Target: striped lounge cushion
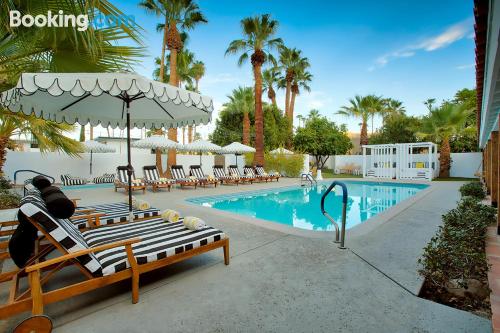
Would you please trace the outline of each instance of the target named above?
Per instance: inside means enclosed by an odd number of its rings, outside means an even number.
[[[93,181],[95,184],[108,183],[113,183],[115,179],[115,174],[104,174],[103,176],[99,176],[94,178]]]
[[[266,176],[262,175],[256,175],[253,168],[248,166],[245,166],[244,169],[244,173],[250,177],[255,178],[262,178]]]
[[[117,182],[120,183],[127,185],[128,185],[128,176],[126,167],[118,167],[117,170]],[[133,182],[132,185],[133,186],[145,186],[145,183],[143,182]],[[132,178],[131,176],[132,181],[134,181],[136,179],[134,170],[132,173]]]
[[[77,177],[74,177],[68,174],[64,174],[66,175],[61,175],[61,180],[64,186],[77,185],[82,185],[87,183],[87,181],[85,179]]]
[[[158,260],[220,240],[226,238],[226,235],[221,231],[208,226],[201,230],[195,231],[185,228],[182,221],[175,223],[167,223],[160,219],[154,219],[138,223],[117,225],[86,231],[82,233],[85,240],[90,246],[97,246],[131,238],[139,237],[141,241],[132,245],[133,251],[138,263],[143,264]],[[96,256],[103,268],[103,275],[109,275],[127,268],[129,265],[126,254],[123,247],[121,248],[114,248],[97,253]]]
[[[257,175],[264,175],[266,173],[263,167],[264,166],[256,166],[255,170],[256,170]],[[270,175],[268,176],[273,177],[277,177],[282,176],[277,172],[272,172],[268,174]]]
[[[237,179],[240,177],[234,176],[230,176],[226,174],[223,167],[221,166],[214,166],[213,169],[215,177],[219,179]]]
[[[177,181],[182,181],[189,182],[194,181],[186,176],[183,167],[181,166],[172,165],[171,168],[170,167],[172,177]]]
[[[40,227],[46,231],[53,238],[69,253],[90,248],[81,233],[77,229],[68,219],[59,219],[52,216],[47,210],[45,204],[41,198],[35,194],[31,194],[24,197],[21,201],[20,211],[38,223]],[[99,276],[102,275],[102,268],[99,262],[93,253],[92,253],[78,257],[77,260],[95,276]]]
[[[144,166],[143,169],[145,183],[150,184],[172,184],[176,182],[170,179],[166,180],[160,180],[161,178],[157,169],[156,166]]]
[[[95,211],[92,213],[102,213],[107,215],[100,218],[101,225],[105,225],[128,221],[129,212],[128,209],[128,204],[124,202],[117,203],[112,203],[78,207],[78,209],[91,209]],[[133,209],[134,219],[141,219],[151,217],[159,216],[159,209],[151,207],[151,208],[145,210],[141,210]],[[88,228],[89,227],[87,219],[74,219],[72,222],[80,229]],[[87,213],[83,213],[83,215],[87,215]],[[76,217],[79,214],[75,214]]]
[[[234,165],[230,165],[228,168],[229,174],[231,175],[235,175],[241,178],[253,178],[253,177],[247,174],[243,175],[240,174],[239,168]]]

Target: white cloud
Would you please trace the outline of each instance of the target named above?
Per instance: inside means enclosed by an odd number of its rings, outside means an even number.
[[[412,57],[419,51],[424,51],[431,52],[448,46],[464,38],[470,38],[472,27],[472,17],[450,26],[444,31],[438,35],[425,39],[422,41],[383,55],[375,59],[375,64],[366,69],[371,72],[378,68],[384,67],[386,65],[392,60],[400,58]]]
[[[476,65],[473,63],[469,64],[468,64],[456,66],[456,69],[462,70],[470,68],[472,68]]]

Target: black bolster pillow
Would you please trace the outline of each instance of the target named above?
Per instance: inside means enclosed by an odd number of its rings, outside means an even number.
[[[65,196],[63,192],[55,192],[46,196],[44,199],[47,209],[54,217],[59,218],[69,218],[74,214],[75,210],[75,206],[72,201]]]
[[[59,187],[54,186],[50,186],[45,188],[40,191],[41,195],[42,198],[44,199],[49,195],[53,193],[62,193],[62,192]]]
[[[51,185],[51,183],[49,179],[43,176],[39,175],[32,179],[32,183],[38,190],[42,190],[42,189],[47,187]]]
[[[36,237],[37,239],[37,229],[29,222],[24,214],[20,210],[18,213],[18,219],[20,223],[17,227],[9,241],[9,253],[12,259],[16,265],[20,268],[24,267],[34,252]]]

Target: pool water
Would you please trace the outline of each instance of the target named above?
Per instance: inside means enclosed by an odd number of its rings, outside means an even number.
[[[252,217],[271,221],[303,229],[325,231],[335,230],[333,226],[322,214],[320,210],[320,200],[330,183],[325,182],[313,187],[302,187],[298,186],[248,192],[226,195],[202,197],[188,199],[189,202],[208,207]],[[344,181],[348,190],[348,196],[346,224],[347,229],[362,223],[402,201],[411,197],[429,186],[424,184],[412,184],[372,182]],[[342,189],[337,186],[336,191],[329,194],[325,201],[325,209],[340,225],[342,209]]]
[[[89,184],[79,185],[75,185],[61,186],[62,190],[72,190],[91,189],[96,189],[109,188],[113,188],[115,184],[111,183],[105,183],[95,184],[91,183]]]

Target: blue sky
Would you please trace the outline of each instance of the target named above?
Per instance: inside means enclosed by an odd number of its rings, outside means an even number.
[[[474,87],[473,0],[435,1],[339,1],[257,0],[199,0],[198,4],[209,22],[190,32],[190,39],[187,46],[206,66],[206,76],[199,82],[202,93],[213,97],[215,106],[214,119],[230,91],[240,85],[252,85],[251,65],[237,66],[237,56],[223,56],[230,41],[240,38],[240,19],[249,16],[268,13],[280,22],[278,33],[287,46],[300,48],[310,60],[313,77],[311,93],[302,93],[297,99],[295,114],[306,115],[312,107],[319,109],[322,114],[339,123],[346,123],[351,131],[359,132],[358,121],[335,115],[336,111],[356,94],[377,94],[402,100],[409,115],[421,115],[426,113],[422,101],[431,97],[439,100],[451,98],[457,89]],[[153,58],[160,55],[162,34],[156,32],[155,28],[160,19],[147,14],[137,6],[137,1],[114,2],[125,13],[135,16],[136,22],[145,29],[145,43],[149,54],[135,70],[141,74],[150,77],[153,70]],[[278,102],[283,109],[284,91],[278,91]],[[213,125],[205,126],[200,132],[205,136],[213,129]]]

